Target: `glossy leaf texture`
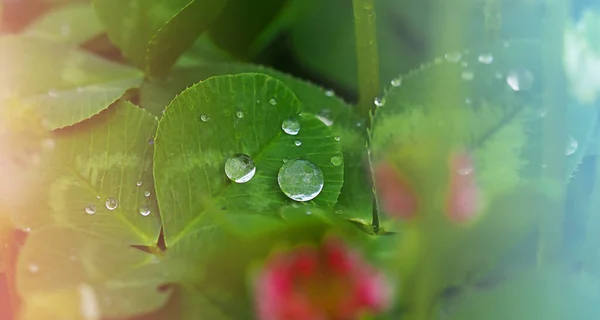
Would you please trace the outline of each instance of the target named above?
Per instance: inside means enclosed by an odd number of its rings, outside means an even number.
[[[186,88],[200,81],[212,76],[250,72],[262,73],[275,78],[282,82],[293,91],[300,101],[300,107],[302,111],[314,114],[330,128],[342,147],[344,163],[344,183],[335,210],[342,216],[366,224],[370,223],[372,212],[372,196],[371,185],[366,162],[367,158],[366,147],[366,132],[365,123],[358,118],[352,107],[336,96],[334,92],[275,70],[261,66],[238,63],[206,63],[194,67],[184,68],[177,68],[165,78],[148,81],[141,86],[140,105],[157,116],[161,117],[166,106],[175,96]]]
[[[0,40],[0,45],[3,49],[0,53],[0,67],[3,71],[0,77],[0,101],[11,99],[18,99],[24,104],[35,109],[43,118],[47,129],[63,128],[85,120],[105,109],[123,95],[126,90],[139,86],[143,75],[135,69],[104,60],[93,55],[73,48],[69,45],[38,38],[10,36],[2,36]],[[79,106],[73,109],[73,105]]]
[[[24,30],[23,34],[37,37],[41,37],[56,41],[64,42],[76,46],[84,43],[104,33],[104,29],[91,5],[92,4],[76,2],[63,6],[55,8],[47,13],[42,17],[35,21]]]
[[[114,0],[95,0],[94,6],[99,17],[105,26],[110,39],[134,65],[144,70],[151,75],[161,74],[169,70],[183,52],[190,47],[193,43],[211,24],[229,0],[208,1],[204,0],[140,0],[128,1],[124,7],[122,1]]]
[[[398,79],[385,95],[385,105],[377,109],[372,136],[374,166],[389,164],[406,179],[409,186],[415,191],[419,205],[415,218],[399,225],[407,240],[400,240],[399,261],[412,261],[403,266],[404,284],[412,294],[405,295],[407,299],[430,304],[444,287],[464,283],[475,275],[482,275],[499,263],[507,252],[537,228],[545,212],[555,204],[554,187],[560,183],[564,183],[581,161],[597,119],[597,110],[571,102],[567,107],[566,131],[570,138],[564,141],[577,140],[578,147],[544,139],[542,129],[546,114],[554,111],[546,109],[541,99],[543,84],[540,59],[541,45],[531,41],[509,41],[492,48],[472,48],[468,51],[452,52]],[[456,177],[471,176],[468,186],[483,204],[474,219],[460,223],[453,220],[447,211],[446,200],[450,196],[460,194]],[[542,159],[542,149],[547,146],[563,149],[568,172],[564,181],[549,181],[543,179],[546,167]],[[465,152],[472,160],[466,168],[456,168],[452,159]],[[381,191],[379,201],[385,201],[386,191]]]
[[[45,169],[38,178],[38,184],[29,191],[38,198],[31,210],[12,215],[15,225],[28,233],[28,238],[19,255],[16,276],[18,290],[32,314],[49,313],[58,316],[67,311],[69,303],[84,304],[100,316],[111,317],[132,315],[151,311],[161,306],[168,297],[168,292],[160,292],[157,287],[166,281],[164,270],[156,261],[157,257],[131,246],[155,247],[161,227],[157,203],[153,196],[152,159],[153,146],[148,143],[156,130],[156,118],[128,102],[119,102],[82,124],[53,132],[51,139],[53,143],[52,152],[42,159],[41,166]],[[42,303],[53,296],[60,300],[65,299],[65,308]]]
[[[292,92],[278,80],[260,74],[241,74],[234,76],[223,76],[210,78],[184,91],[167,107],[164,118],[160,122],[156,138],[155,177],[161,212],[170,213],[163,215],[163,221],[166,246],[176,255],[190,255],[201,248],[193,248],[207,232],[200,232],[210,227],[207,223],[211,216],[247,212],[270,215],[279,207],[292,203],[280,189],[277,183],[278,172],[285,161],[296,159],[307,160],[321,169],[324,179],[324,186],[319,195],[310,202],[329,208],[336,203],[343,180],[343,165],[335,166],[330,162],[332,157],[341,155],[341,147],[327,127],[314,116],[306,113],[300,114],[300,102]],[[245,154],[252,159],[256,167],[256,173],[248,182],[239,184],[231,182],[224,173],[225,161],[237,154]],[[286,134],[282,129],[282,121],[293,117],[300,123],[300,130],[297,135]],[[296,146],[296,141],[302,142],[301,146]]]

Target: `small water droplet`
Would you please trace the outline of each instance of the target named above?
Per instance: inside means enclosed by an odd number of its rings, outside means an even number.
[[[210,116],[206,115],[207,114],[202,114],[200,117],[201,121],[206,122],[210,119]]]
[[[280,169],[277,177],[280,188],[284,194],[293,200],[302,202],[305,201],[309,201],[317,197],[322,190],[324,185],[324,179],[322,171],[317,166],[305,160],[296,159],[285,162]]]
[[[472,99],[470,98],[466,98],[465,101],[465,103],[470,104],[472,104]]]
[[[155,144],[154,143],[154,139],[151,139],[147,142],[151,145]]]
[[[374,100],[374,105],[377,107],[381,107],[385,105],[385,99],[378,97],[377,96]]]
[[[90,205],[85,208],[85,212],[90,215],[92,215],[96,213],[96,206],[92,205]]]
[[[236,116],[238,119],[242,119],[244,116],[244,112],[240,111],[238,111],[236,112]]]
[[[529,70],[523,69],[513,69],[507,74],[506,81],[513,91],[525,91],[531,88],[534,80],[533,74]]]
[[[274,106],[277,105],[277,100],[275,98],[271,98],[269,101],[270,104]]]
[[[294,118],[288,118],[282,122],[282,130],[287,134],[292,135],[296,135],[299,133],[300,129],[300,123]]]
[[[325,93],[325,95],[329,97],[333,97],[335,94],[333,90],[326,90]]]
[[[142,186],[143,182],[141,180],[137,182],[136,183],[137,188],[138,187]]]
[[[577,151],[578,147],[578,141],[571,136],[570,135],[567,142],[567,146],[565,150],[565,155],[568,156],[572,155],[573,154]]]
[[[464,80],[470,81],[471,80],[474,78],[474,74],[473,71],[469,70],[466,70],[462,72],[461,77]]]
[[[462,57],[462,55],[461,53],[457,51],[457,52],[446,53],[445,55],[445,59],[449,62],[454,63],[456,63],[460,61]]]
[[[400,78],[396,78],[398,79],[394,79],[391,81],[391,85],[394,87],[399,87],[402,83],[402,79]]]
[[[294,145],[298,147],[302,145],[302,142],[298,140],[296,140],[295,142],[294,140]]]
[[[110,197],[106,199],[105,205],[108,210],[115,210],[118,206],[118,201],[117,199],[113,197]]]
[[[360,121],[359,120],[356,124],[356,127],[362,127],[363,123]]]
[[[332,165],[336,166],[340,166],[342,163],[342,158],[339,156],[334,156],[332,157],[331,157],[330,161]]]
[[[335,141],[339,141],[342,139],[338,136],[335,136],[334,139]]]
[[[308,215],[311,215],[312,213],[312,211],[306,211],[307,216]]]
[[[256,170],[256,167],[252,159],[248,156],[244,154],[236,154],[227,160],[224,167],[225,173],[228,178],[233,181],[237,183],[245,183],[251,180],[255,174]]]
[[[142,216],[148,216],[151,212],[150,208],[148,206],[144,205],[145,206],[140,207],[139,212]]]
[[[32,273],[36,273],[39,272],[39,266],[35,264],[31,264],[28,266],[28,270]]]
[[[492,54],[490,53],[483,53],[478,56],[478,61],[483,64],[490,64],[493,62],[494,58]]]
[[[145,191],[144,194],[145,197],[150,197],[151,193],[150,191]]]
[[[52,89],[48,91],[48,96],[52,98],[58,98],[60,95],[58,91],[54,89]]]

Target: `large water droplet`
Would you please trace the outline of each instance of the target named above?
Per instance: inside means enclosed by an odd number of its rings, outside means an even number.
[[[401,85],[402,81],[402,79],[400,78],[396,78],[398,79],[394,79],[391,81],[391,85],[394,87],[399,87]]]
[[[236,112],[236,116],[238,119],[242,119],[244,117],[244,113],[242,111],[238,111]]]
[[[300,140],[296,140],[295,142],[294,140],[294,145],[298,147],[302,145],[302,142]]]
[[[533,74],[529,70],[523,69],[514,69],[510,70],[506,78],[507,84],[515,91],[524,91],[530,89],[533,83],[534,79]]]
[[[148,216],[151,212],[150,208],[148,206],[144,205],[145,206],[140,207],[139,212],[142,216]]]
[[[565,155],[569,156],[570,155],[574,154],[577,151],[578,147],[578,141],[572,137],[571,136],[568,138],[567,145],[565,151]]]
[[[255,174],[256,170],[256,167],[252,159],[248,156],[244,154],[237,154],[227,160],[225,164],[225,173],[229,179],[237,183],[245,183],[251,180]]]
[[[339,156],[332,156],[330,160],[332,165],[336,166],[340,166],[342,162],[342,158]]]
[[[490,64],[493,62],[494,58],[492,54],[490,53],[483,53],[478,56],[478,61],[483,64]]]
[[[283,164],[278,173],[278,183],[284,194],[293,200],[302,202],[305,201],[309,201],[317,197],[322,190],[324,185],[324,179],[322,171],[315,165],[305,160],[293,159],[295,160],[290,160]]]
[[[282,122],[282,130],[287,134],[292,135],[296,135],[299,133],[300,129],[300,123],[294,118],[288,118]]]
[[[201,121],[206,122],[209,120],[210,120],[210,116],[206,115],[207,114],[202,114],[200,117]]]
[[[117,199],[113,197],[110,197],[106,199],[105,205],[108,210],[115,210],[118,206],[118,201]]]
[[[461,60],[462,56],[463,55],[459,52],[450,52],[452,53],[447,53],[445,54],[445,58],[448,62],[455,63],[459,62]]]
[[[86,213],[92,215],[96,213],[96,206],[92,205],[90,205],[86,207],[85,210]]]

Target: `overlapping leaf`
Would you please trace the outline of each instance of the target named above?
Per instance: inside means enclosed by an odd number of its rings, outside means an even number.
[[[161,212],[170,213],[163,215],[166,246],[182,255],[199,250],[190,246],[201,243],[200,239],[210,233],[211,225],[204,223],[208,216],[239,212],[252,212],[270,215],[279,207],[291,202],[281,191],[277,183],[277,174],[285,160],[300,158],[319,166],[324,175],[324,186],[319,196],[312,201],[317,205],[334,206],[343,180],[343,165],[335,166],[331,163],[331,157],[341,154],[341,148],[331,132],[320,120],[309,114],[300,114],[300,102],[293,93],[278,80],[260,74],[242,74],[235,76],[224,76],[207,79],[180,94],[168,107],[157,131],[155,161],[155,177]],[[250,156],[256,165],[256,174],[248,183],[236,184],[227,178],[224,172],[224,164],[228,158],[241,153]],[[302,126],[298,135],[288,135],[282,131],[282,121],[292,117],[296,118]],[[294,141],[302,141],[302,146],[296,146]]]
[[[121,50],[124,56],[131,60],[134,64],[152,74],[160,74],[168,71],[182,53],[189,48],[199,35],[203,33],[218,16],[228,0],[207,1],[203,0],[138,0],[123,2],[119,0],[95,0],[94,5],[99,17],[106,27],[110,38]]]
[[[79,45],[103,33],[104,29],[97,17],[92,7],[89,3],[81,3],[77,2],[56,8],[30,24],[23,33],[26,35],[48,38],[55,41],[59,41],[74,45]]]
[[[331,91],[327,91],[317,86],[269,68],[255,65],[230,63],[212,63],[195,67],[176,70],[166,79],[157,79],[144,83],[141,88],[141,105],[157,116],[161,116],[166,105],[181,91],[197,82],[212,76],[248,72],[256,72],[266,74],[281,81],[292,90],[301,102],[301,110],[316,115],[327,123],[335,136],[339,137],[344,157],[344,183],[336,210],[348,218],[357,218],[366,223],[370,221],[372,206],[372,195],[368,173],[365,167],[366,155],[366,143],[364,122],[358,119],[352,107],[346,104]]]
[[[73,48],[68,45],[37,38],[5,36],[0,39],[0,45],[3,49],[0,53],[0,67],[3,71],[0,75],[0,100],[6,103],[6,99],[16,98],[37,109],[44,118],[48,129],[63,128],[89,118],[103,110],[123,95],[127,89],[138,86],[141,81],[141,75],[137,70],[110,62]]]

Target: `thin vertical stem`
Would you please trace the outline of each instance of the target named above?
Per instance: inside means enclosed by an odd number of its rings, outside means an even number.
[[[374,7],[375,0],[353,0],[355,34],[357,61],[359,100],[358,106],[362,117],[370,124],[370,113],[374,105],[373,100],[380,94],[379,79],[379,67],[377,39],[376,17]]]
[[[561,252],[563,240],[562,229],[564,205],[564,184],[566,177],[565,157],[564,152],[566,143],[565,124],[566,106],[565,80],[562,67],[563,35],[569,12],[569,0],[546,0],[546,14],[543,32],[543,60],[544,102],[549,111],[545,119],[543,133],[544,143],[543,158],[547,166],[544,175],[544,181],[555,183],[559,186],[558,199],[549,206],[545,219],[541,227],[540,234],[538,256],[538,266],[558,258]]]

